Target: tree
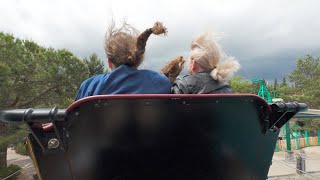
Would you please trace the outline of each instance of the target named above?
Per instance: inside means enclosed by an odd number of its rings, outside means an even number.
[[[274,86],[273,87],[274,91],[276,91],[278,86],[278,81],[276,77],[274,80]]]
[[[88,78],[89,72],[88,68],[83,61],[75,56],[69,51],[65,49],[57,50],[42,47],[30,40],[21,40],[9,34],[0,33],[0,85],[1,89],[0,94],[0,108],[18,108],[41,107],[55,107],[64,108],[74,101],[74,98],[81,82]],[[26,135],[26,128],[23,126],[0,124],[0,167],[6,166],[6,152],[8,145],[13,143],[17,139]]]
[[[298,59],[296,65],[297,68],[290,73],[289,77],[290,81],[292,81],[295,85],[296,91],[298,95],[296,98],[297,101],[304,102],[308,103],[310,109],[311,108],[319,108],[320,106],[320,57],[316,58],[311,56],[312,55],[308,55],[306,56]]]
[[[234,76],[234,77],[230,79],[230,84],[235,93],[246,93],[257,94],[259,87],[259,85],[255,84],[253,84],[247,80],[240,76]]]
[[[287,86],[287,83],[285,75],[282,80],[281,87]]]
[[[104,72],[104,65],[102,61],[98,57],[96,53],[94,53],[90,55],[88,59],[86,57],[84,60],[85,64],[88,66],[89,72],[89,77],[91,77],[99,74],[103,74]]]
[[[26,136],[27,132],[27,128],[23,125],[11,125],[0,123],[0,169],[3,168],[7,167],[7,157],[6,159],[7,153],[7,148],[9,144],[13,145],[18,144],[21,139]]]
[[[1,89],[0,100],[0,107],[5,108],[20,108],[35,107],[54,106],[65,107],[72,102],[80,83],[88,77],[88,69],[84,63],[70,52],[64,49],[60,50],[55,50],[51,48],[45,48],[41,47],[32,41],[26,40],[22,40],[15,38],[11,35],[0,33],[0,85]]]

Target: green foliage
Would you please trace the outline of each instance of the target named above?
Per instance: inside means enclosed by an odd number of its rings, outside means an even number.
[[[26,151],[26,147],[25,144],[24,144],[21,142],[20,141],[17,145],[16,144],[14,148],[16,153],[23,155],[27,155]]]
[[[19,143],[20,140],[22,140],[22,138],[27,136],[27,131],[28,133],[27,127],[23,124],[18,125],[6,124],[0,124],[0,148],[10,146],[8,145],[13,145],[13,146]],[[6,151],[6,148],[5,149]]]
[[[11,35],[0,32],[0,85],[1,89],[0,94],[0,109],[5,108],[11,108],[52,107],[65,108],[72,103],[79,87],[82,82],[89,77],[89,67],[92,73],[100,73],[103,69],[103,65],[95,54],[90,56],[89,66],[69,51],[65,49],[57,50],[50,48],[41,47],[36,43],[31,40],[22,40]],[[5,152],[8,146],[16,146],[17,153],[25,153],[19,140],[27,135],[27,128],[22,125],[7,125],[0,123],[0,150]]]
[[[252,83],[240,76],[235,76],[231,79],[230,80],[230,84],[235,93],[246,93],[257,94],[259,87],[260,86],[255,83]]]
[[[288,86],[287,81],[285,75],[282,80],[282,82],[280,86],[282,86],[280,87]]]
[[[320,129],[320,124],[319,119],[307,119],[305,120],[304,121],[304,126],[300,128],[303,130],[306,131],[311,131]]]
[[[297,101],[303,102],[307,102],[309,106],[309,108],[320,108],[320,58],[315,58],[310,55],[308,55],[305,57],[299,58],[296,65],[297,67],[289,76],[290,81],[291,81],[295,84],[294,91],[294,96]]]
[[[59,50],[55,50],[51,48],[45,48],[38,45],[34,42],[29,40],[21,40],[8,34],[0,33],[0,85],[1,89],[0,98],[0,108],[17,108],[40,107],[49,107],[58,106],[61,108],[65,108],[72,101],[81,82],[87,78],[89,73],[88,68],[84,62],[65,49]]]
[[[273,90],[276,91],[278,86],[278,81],[276,77],[274,80]]]
[[[12,165],[12,164],[7,167],[5,168],[0,168],[0,178],[5,178],[22,169],[18,166],[16,165]],[[8,180],[14,180],[16,176],[17,177],[20,173],[21,172],[17,173]]]
[[[309,108],[313,108],[318,109],[320,108],[320,57],[316,58],[311,56],[312,55],[307,55],[307,56],[299,58],[296,63],[296,69],[291,72],[288,76],[290,81],[294,83],[294,86],[281,86],[278,91],[282,91],[284,101],[288,102],[289,101],[294,101],[303,102],[308,104]],[[306,131],[315,132],[320,129],[320,119],[303,119],[304,126],[297,126],[294,128],[301,132]]]
[[[103,74],[104,72],[104,65],[102,61],[98,57],[96,53],[94,53],[90,55],[88,59],[86,58],[85,57],[84,61],[87,66],[89,70],[89,77],[96,76],[94,75]]]
[[[303,122],[303,126],[300,126],[296,124],[295,126],[294,124],[292,130],[298,130],[300,132],[309,131],[311,136],[317,136],[317,130],[320,130],[320,119],[302,119],[298,120]],[[294,120],[293,122],[295,122]]]

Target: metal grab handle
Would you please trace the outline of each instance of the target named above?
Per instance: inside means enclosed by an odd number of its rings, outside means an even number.
[[[308,110],[308,108],[307,104],[303,103],[299,103],[295,102],[284,103],[280,102],[281,103],[275,103],[269,104],[272,110],[271,114],[269,116],[268,121],[268,128],[265,128],[268,130],[272,128],[276,130],[280,128],[286,123],[294,116],[299,112]]]
[[[41,123],[56,121],[64,121],[66,114],[66,109],[59,109],[55,108],[49,109],[35,109],[29,108],[31,109],[18,109],[0,110],[0,122],[10,123],[29,122],[43,122]]]
[[[303,111],[307,111],[308,109],[308,105],[304,103],[290,102],[286,103],[280,102],[276,103],[269,103],[270,107],[271,105],[272,111],[279,112],[293,112],[297,113]]]

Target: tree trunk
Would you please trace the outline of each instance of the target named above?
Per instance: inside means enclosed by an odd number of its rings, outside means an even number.
[[[0,168],[8,167],[7,166],[7,147],[0,147]]]
[[[5,143],[1,143],[0,146],[0,168],[7,167],[7,144]],[[0,138],[4,138],[2,137],[1,136],[4,136],[5,132],[7,128],[6,128],[5,124],[4,124],[0,122],[0,135],[1,135]]]

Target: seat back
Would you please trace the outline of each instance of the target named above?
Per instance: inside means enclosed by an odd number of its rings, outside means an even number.
[[[269,137],[263,133],[264,117],[269,107],[257,96],[206,96],[208,97],[155,98],[108,98],[100,97],[81,102],[70,108],[68,129],[70,137],[68,141],[68,156],[72,173],[75,179],[113,179],[117,178],[124,179],[209,179],[215,178],[226,179],[265,179],[274,148],[274,142],[265,145]],[[258,169],[258,163],[265,163]],[[276,137],[277,133],[271,133],[271,136]],[[270,146],[267,152],[263,149]]]
[[[279,131],[270,127],[270,122],[277,122],[277,116],[273,115],[271,107],[260,97],[253,95],[117,95],[115,96],[97,96],[81,99],[70,106],[67,110],[65,121],[58,121],[54,123],[58,132],[50,131],[34,133],[42,133],[39,139],[47,138],[44,142],[48,142],[59,132],[60,148],[52,148],[44,153],[32,135],[30,136],[31,142],[42,179],[192,179],[266,179],[270,165]],[[281,122],[287,122],[289,117]]]

